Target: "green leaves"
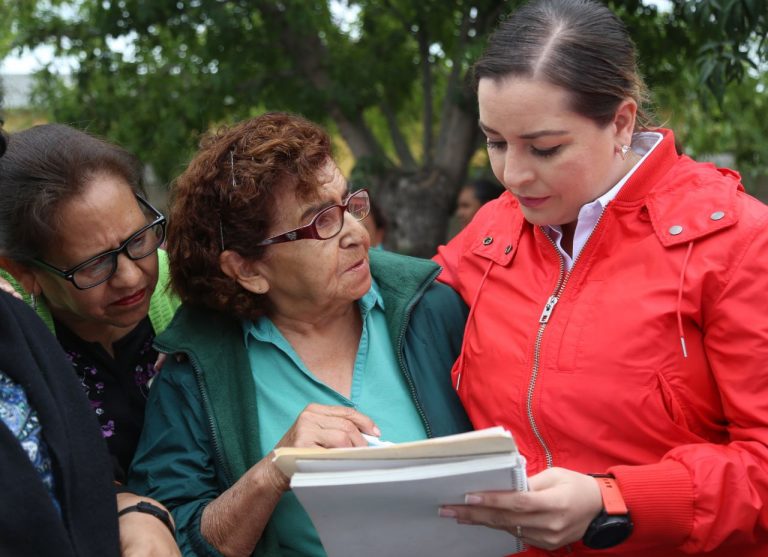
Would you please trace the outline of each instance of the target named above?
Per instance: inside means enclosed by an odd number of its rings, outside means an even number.
[[[329,0],[28,0],[0,0],[0,55],[20,46],[53,45],[59,55],[75,57],[80,67],[68,80],[48,71],[42,72],[37,97],[55,120],[71,122],[121,142],[151,164],[166,183],[179,172],[204,130],[266,110],[292,110],[337,128],[357,158],[366,157],[365,169],[384,174],[400,167],[432,171],[431,160],[455,162],[455,168],[445,169],[453,180],[461,180],[471,153],[443,153],[456,134],[475,135],[476,129],[451,127],[453,122],[474,120],[475,101],[464,80],[471,64],[482,51],[487,35],[519,1],[487,0],[335,0],[334,11]],[[751,132],[741,127],[720,135],[709,133],[706,120],[724,117],[734,97],[757,106],[767,94],[756,82],[767,61],[768,0],[674,0],[668,12],[639,0],[615,0],[607,2],[627,24],[641,54],[641,70],[663,104],[675,109],[688,145],[725,150]],[[737,149],[748,161],[764,160],[762,152]],[[743,124],[756,128],[763,119],[757,117]],[[720,147],[699,138],[724,139]],[[690,122],[678,117],[684,111],[693,117]]]
[[[677,11],[682,19],[691,29],[698,45],[696,61],[700,76],[699,83],[709,89],[718,103],[722,107],[728,84],[742,82],[751,69],[753,74],[759,70],[761,59],[764,64],[768,57],[766,46],[766,37],[768,33],[768,2],[764,0],[705,0],[694,2],[686,2],[676,0]]]

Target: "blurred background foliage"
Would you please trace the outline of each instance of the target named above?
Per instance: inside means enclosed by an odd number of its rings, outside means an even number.
[[[38,72],[34,112],[5,117],[9,124],[26,126],[40,119],[69,123],[109,138],[129,148],[146,162],[163,187],[185,167],[203,131],[270,110],[290,110],[326,125],[338,140],[338,156],[354,183],[369,185],[390,220],[388,248],[429,257],[444,237],[456,194],[468,175],[488,174],[468,68],[482,50],[488,34],[520,1],[487,0],[0,0],[0,55],[48,44],[69,63],[68,72],[53,64]],[[759,185],[768,171],[766,64],[768,60],[768,0],[670,0],[664,7],[638,0],[607,2],[627,23],[639,49],[641,70],[653,92],[659,122],[674,129],[683,150],[697,158],[727,152],[750,184]]]

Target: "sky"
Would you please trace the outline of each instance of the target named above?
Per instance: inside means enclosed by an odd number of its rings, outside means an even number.
[[[0,74],[29,74],[39,69],[54,59],[53,52],[53,48],[49,46],[42,46],[31,51],[27,49],[20,53],[15,53],[3,59],[0,65]],[[671,3],[670,0],[645,0],[645,3],[659,6],[662,9],[668,9]],[[65,60],[57,60],[55,66],[61,71],[65,71],[70,64]],[[331,3],[335,5],[335,11],[342,10],[341,3],[337,0]],[[337,16],[343,19],[343,14],[337,13]]]
[[[14,54],[5,58],[0,65],[0,74],[29,74],[40,68],[46,63],[53,59],[53,47],[44,46],[38,48],[31,52],[27,51],[20,54]]]

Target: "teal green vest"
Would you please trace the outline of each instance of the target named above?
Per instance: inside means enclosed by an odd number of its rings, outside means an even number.
[[[441,268],[431,261],[375,250],[370,252],[372,274],[380,288],[390,335],[400,368],[408,382],[414,402],[430,437],[446,435],[471,430],[471,425],[450,383],[450,367],[460,351],[467,308],[457,293],[446,285],[434,282]],[[259,431],[252,373],[232,371],[250,369],[240,322],[225,314],[185,305],[178,312],[169,328],[156,339],[155,346],[163,352],[187,354],[200,390],[203,407],[208,419],[222,490],[230,486],[261,458],[258,441],[253,434]],[[260,557],[280,555],[276,534],[268,523],[254,554]],[[184,525],[186,531],[196,526]]]

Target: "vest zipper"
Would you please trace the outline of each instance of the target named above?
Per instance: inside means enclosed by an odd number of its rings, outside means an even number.
[[[414,294],[405,309],[400,331],[395,346],[395,350],[397,357],[399,366],[407,382],[414,405],[424,425],[427,438],[432,438],[433,434],[432,429],[418,397],[415,385],[405,363],[404,354],[404,340],[413,310],[428,289],[436,279],[439,270],[429,276]]]
[[[216,460],[228,481],[229,486],[234,485],[234,480],[230,471],[229,467],[225,461],[216,434],[212,409],[208,395],[204,385],[203,373],[195,358],[187,352],[187,356],[193,368],[199,391],[201,395],[203,406],[208,417],[208,424],[210,437]]]

